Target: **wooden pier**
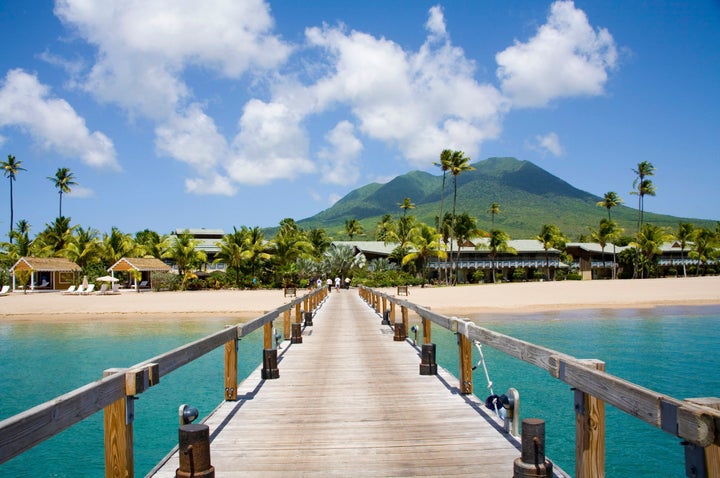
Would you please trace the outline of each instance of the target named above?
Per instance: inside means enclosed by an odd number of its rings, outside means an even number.
[[[473,396],[459,394],[457,379],[438,367],[438,375],[419,375],[420,352],[410,341],[394,341],[391,327],[381,324],[381,318],[353,291],[343,290],[331,294],[313,319],[313,326],[305,328],[301,344],[284,343],[278,351],[280,378],[275,380],[262,380],[260,368],[239,385],[237,401],[224,402],[206,421],[211,433],[211,461],[218,477],[272,476],[466,476],[487,477],[512,476],[514,460],[521,455],[518,441],[503,431],[493,413]],[[177,452],[152,476],[174,478],[179,461]]]

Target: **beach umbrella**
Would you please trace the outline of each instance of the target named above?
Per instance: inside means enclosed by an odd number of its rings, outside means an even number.
[[[116,278],[111,276],[101,276],[103,277],[99,277],[95,280],[102,282],[118,282],[119,279]]]

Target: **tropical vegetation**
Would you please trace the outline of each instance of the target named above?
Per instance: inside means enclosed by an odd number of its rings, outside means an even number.
[[[7,242],[0,242],[0,285],[9,283],[9,268],[23,256],[64,257],[76,263],[90,280],[105,274],[109,267],[123,257],[155,257],[173,265],[175,273],[158,275],[154,280],[156,288],[183,289],[234,287],[239,288],[306,286],[329,277],[351,278],[353,284],[388,285],[440,283],[454,284],[459,281],[556,280],[575,276],[550,266],[550,250],[564,252],[570,234],[554,221],[543,222],[534,237],[544,250],[545,267],[530,274],[523,266],[498,277],[500,259],[517,253],[510,245],[511,235],[498,218],[512,215],[518,203],[493,200],[481,205],[482,216],[473,213],[468,200],[459,196],[460,188],[481,187],[475,178],[461,179],[481,166],[486,176],[490,174],[487,165],[472,165],[463,151],[442,150],[438,165],[442,172],[442,182],[437,194],[439,202],[420,202],[407,194],[385,203],[387,207],[374,223],[354,215],[345,216],[339,239],[353,240],[366,235],[393,247],[388,257],[369,261],[353,247],[333,239],[326,228],[311,226],[286,217],[274,231],[245,226],[235,227],[215,244],[216,253],[210,259],[189,231],[164,236],[148,228],[131,235],[114,227],[108,232],[73,223],[70,217],[63,215],[62,199],[77,183],[69,168],[59,168],[50,180],[59,193],[58,215],[33,237],[30,224],[22,219],[14,223],[12,189],[23,164],[10,154],[0,165],[10,184],[9,214],[11,226]],[[655,215],[644,213],[644,199],[657,193],[651,180],[656,168],[644,160],[634,170],[631,194],[638,195],[637,230],[627,236],[627,215],[619,195],[611,190],[592,206],[606,209],[607,217],[600,217],[597,228],[583,226],[590,235],[576,234],[578,242],[592,242],[600,245],[603,265],[607,246],[612,245],[612,278],[616,278],[616,270],[631,271],[633,277],[646,278],[671,273],[674,267],[662,267],[658,260],[664,245],[673,240],[681,248],[682,276],[717,273],[720,254],[720,222],[712,229],[707,222],[697,224],[680,220],[675,231]],[[493,266],[488,270],[460,276],[458,266],[461,249],[486,249]],[[495,176],[536,177],[537,169],[514,160],[492,162]],[[444,202],[447,172],[452,176],[452,207],[447,212]],[[430,185],[429,178],[420,174],[408,176],[424,185]],[[568,185],[556,184],[556,188],[577,195]],[[624,227],[610,212],[618,208]],[[207,272],[210,264],[222,266],[221,271]],[[615,246],[627,246],[620,255],[615,253]],[[501,187],[499,182],[487,181],[487,187]],[[427,215],[427,204],[439,207]],[[409,189],[422,195],[422,187]],[[438,269],[453,272],[440,276]],[[685,258],[696,262],[688,267]],[[562,256],[567,264],[572,260]]]

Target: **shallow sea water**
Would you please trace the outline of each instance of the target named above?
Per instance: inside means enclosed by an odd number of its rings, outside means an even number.
[[[720,396],[720,307],[676,307],[647,310],[596,310],[547,313],[492,320],[476,318],[487,328],[582,358],[596,358],[607,362],[607,372],[675,398]],[[100,378],[105,368],[130,366],[221,329],[228,320],[217,319],[179,324],[160,323],[0,324],[0,420]],[[218,349],[163,378],[159,385],[142,394],[135,405],[135,475],[144,476],[177,442],[177,407],[185,402],[199,408],[202,417],[211,412],[223,398],[223,351]],[[500,394],[513,386],[521,393],[521,416],[546,419],[547,455],[567,472],[574,472],[574,427],[573,394],[567,385],[554,379],[546,372],[490,349],[483,349],[494,392]],[[607,406],[607,477],[639,476],[685,477],[683,453],[680,440]],[[49,477],[91,477],[104,476],[102,413],[97,414],[20,456],[0,466],[0,473],[6,476]],[[244,378],[262,362],[262,333],[255,333],[241,341],[239,349],[239,377]],[[453,334],[433,329],[438,363],[457,376],[457,350]],[[488,394],[484,372],[480,366],[474,373],[475,394],[484,399]]]

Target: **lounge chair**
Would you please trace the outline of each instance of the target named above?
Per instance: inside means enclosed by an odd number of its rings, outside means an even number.
[[[67,295],[71,294],[74,294],[75,292],[76,286],[74,285],[70,285],[67,290],[62,293]]]
[[[9,293],[10,286],[8,285],[4,285],[0,290],[0,296],[8,295]]]
[[[93,283],[91,283],[83,293],[82,291],[82,295],[89,295],[93,293],[94,292],[95,284]]]

